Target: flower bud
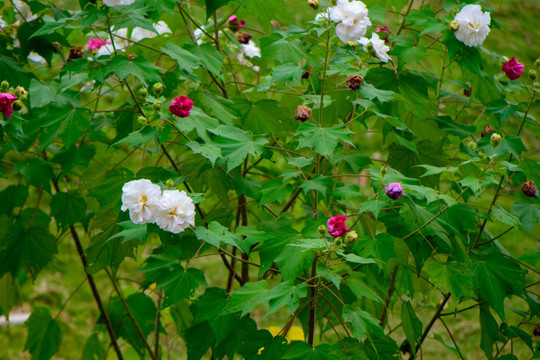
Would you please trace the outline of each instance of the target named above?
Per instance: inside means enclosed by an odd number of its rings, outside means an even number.
[[[314,9],[317,10],[319,7],[319,0],[308,0],[308,5]]]
[[[502,140],[502,139],[501,135],[497,133],[493,133],[491,137],[491,143],[493,147],[495,147],[499,145]]]
[[[341,238],[337,238],[334,243],[338,246],[341,246],[342,244],[343,243]]]
[[[472,140],[466,145],[470,148],[470,149],[475,150],[478,148],[478,145],[476,141]]]
[[[28,98],[28,92],[24,92],[24,94],[23,92],[19,98],[19,100],[23,101],[24,103]]]
[[[15,100],[12,105],[12,109],[15,111],[17,111],[21,109],[22,109],[23,105],[23,102],[20,100]]]
[[[20,97],[23,93],[24,95],[25,91],[23,87],[19,86],[18,85],[15,89],[14,94],[15,96]]]
[[[348,88],[354,91],[358,90],[361,86],[363,82],[363,77],[359,74],[351,74],[353,75],[349,75],[346,80],[347,84],[347,88]]]
[[[469,87],[465,88],[464,88],[463,92],[464,96],[469,97],[471,96],[471,88]]]
[[[357,240],[358,236],[359,235],[355,232],[357,231],[350,231],[346,234],[345,239],[345,243],[348,245],[352,245]]]
[[[303,105],[299,105],[296,110],[295,115],[295,119],[300,121],[303,122],[311,118],[312,113],[312,109],[308,107]]]
[[[454,31],[454,32],[458,30],[459,28],[459,22],[456,20],[452,20],[454,21],[450,22],[449,26],[450,30]]]
[[[481,133],[481,137],[484,137],[495,129],[488,124],[486,124],[483,129]]]
[[[148,94],[148,89],[146,87],[142,87],[141,89],[140,87],[138,94],[140,98],[145,99],[147,98],[145,97],[147,97],[149,93]]]
[[[154,101],[153,108],[155,112],[157,112],[161,111],[162,106],[161,102],[157,101],[155,103]]]
[[[83,50],[82,52],[82,47],[74,46],[70,49],[67,59],[67,62],[69,62],[72,60],[83,58],[84,54]]]
[[[175,188],[175,184],[173,180],[172,179],[168,179],[166,183],[166,188],[169,190],[173,190]]]
[[[387,172],[387,168],[385,164],[381,169],[380,172],[381,176],[383,177],[385,176]]]
[[[312,67],[310,64],[308,67],[303,73],[301,77],[303,79],[308,79],[310,76],[310,74]]]
[[[140,125],[144,127],[148,125],[148,121],[146,117],[142,116],[139,116],[137,119],[137,121]]]
[[[327,227],[325,225],[321,225],[318,227],[318,231],[320,235],[325,236],[327,232]]]
[[[534,65],[538,68],[540,68],[540,57],[536,59],[534,63]]]
[[[537,195],[537,191],[536,184],[531,180],[527,180],[521,187],[523,194],[529,197],[536,197]]]
[[[155,84],[154,84],[152,89],[154,94],[159,97],[162,94],[163,90],[163,84],[161,83],[157,83]]]
[[[241,31],[239,31],[236,36],[237,41],[242,44],[248,44],[250,39],[252,38],[252,35],[248,33]]]
[[[533,69],[531,69],[528,74],[529,78],[533,81],[535,81],[537,77],[537,74],[535,70]]]
[[[400,183],[391,183],[386,187],[385,191],[386,195],[392,199],[393,200],[398,200],[403,194],[403,189]]]
[[[239,23],[237,16],[235,15],[231,15],[227,21],[229,29],[234,32],[238,31],[241,28],[245,26],[246,22],[246,20],[242,19]]]
[[[9,86],[9,82],[6,80],[2,81],[2,82],[0,86],[0,91],[2,92],[6,92],[8,90]]]

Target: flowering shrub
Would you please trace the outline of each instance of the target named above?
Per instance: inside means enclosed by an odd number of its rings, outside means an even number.
[[[279,0],[210,0],[200,1],[142,0],[81,0],[77,2],[14,1],[4,7],[0,21],[0,159],[0,315],[31,308],[24,332],[26,344],[14,350],[17,337],[0,327],[0,358],[17,358],[16,352],[28,351],[36,359],[63,358],[362,359],[467,358],[529,359],[538,356],[539,285],[538,222],[540,215],[537,121],[538,111],[537,54],[516,54],[512,46],[495,48],[503,26],[494,7],[455,1],[355,0],[286,2]],[[46,292],[56,280],[68,289],[52,297]],[[507,28],[503,47],[518,35]],[[80,307],[83,297],[93,302]]]

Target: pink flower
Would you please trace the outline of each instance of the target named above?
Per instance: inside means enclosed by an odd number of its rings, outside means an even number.
[[[193,106],[193,101],[189,99],[186,95],[180,95],[174,99],[172,103],[169,107],[169,111],[175,115],[183,118],[188,117]]]
[[[0,111],[9,118],[10,118],[13,112],[12,105],[14,101],[14,100],[18,98],[14,95],[7,93],[0,93]]]
[[[231,15],[228,20],[228,24],[229,28],[233,31],[236,31],[245,26],[246,22],[243,18],[239,23],[238,20],[238,19],[236,15]]]
[[[514,80],[520,77],[522,74],[524,70],[524,64],[516,61],[515,57],[513,57],[508,61],[506,62],[502,68],[502,71],[506,74],[509,79]]]
[[[376,33],[383,32],[387,34],[389,33],[389,29],[385,26],[381,27],[377,27],[376,32]],[[386,37],[382,39],[386,43],[390,42],[389,41],[389,39],[387,35]]]
[[[403,189],[400,183],[391,183],[386,187],[385,191],[387,196],[394,200],[396,200],[400,198],[403,194]]]
[[[109,44],[110,44],[110,42],[105,40],[102,38],[90,38],[88,41],[87,46],[87,50],[91,51],[98,50],[103,46]]]
[[[349,230],[350,228],[345,227],[345,221],[348,217],[345,215],[337,215],[328,219],[327,224],[329,234],[333,237],[340,237],[346,234]]]

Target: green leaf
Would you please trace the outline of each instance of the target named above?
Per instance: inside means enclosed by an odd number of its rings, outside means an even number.
[[[379,295],[366,285],[362,280],[348,277],[347,284],[351,290],[359,299],[364,297],[379,303],[383,302]]]
[[[207,93],[201,92],[197,94],[197,98],[202,107],[206,110],[206,112],[225,123],[230,125],[236,119],[241,115],[235,103],[228,99],[223,98],[219,96],[214,95]],[[210,131],[213,128],[209,128]]]
[[[279,310],[286,305],[292,315],[300,305],[300,299],[307,297],[307,285],[304,283],[296,284],[292,281],[289,280],[281,283],[268,291],[268,297],[270,298],[269,309],[265,314],[265,318]]]
[[[262,205],[272,202],[276,202],[280,203],[284,201],[286,197],[291,194],[292,186],[284,183],[278,179],[272,179],[262,184],[260,191],[261,198],[260,203]]]
[[[297,64],[299,63],[287,63],[273,68],[272,77],[273,81],[283,82],[287,82],[291,81],[293,82],[300,80],[301,77],[304,71],[304,67]]]
[[[495,342],[499,337],[498,330],[498,325],[496,321],[492,315],[488,307],[480,306],[480,310],[479,315],[480,315],[481,337],[481,341],[480,346],[486,355],[487,359],[491,360],[493,352],[493,346]]]
[[[201,322],[207,320],[214,320],[221,312],[226,306],[228,297],[225,289],[212,287],[206,289],[204,294],[192,305],[193,310],[192,311],[194,315],[197,322]]]
[[[445,263],[435,262],[427,268],[427,272],[430,278],[437,287],[444,291],[448,291],[452,294],[452,298],[459,302],[474,297],[474,275],[471,269],[464,264],[454,261],[448,261]]]
[[[286,354],[281,359],[288,360],[334,360],[336,359],[333,347],[329,344],[322,344],[314,347],[304,342],[294,342],[289,348]]]
[[[216,10],[228,4],[230,0],[205,0],[206,8],[206,19],[209,19]]]
[[[425,56],[427,55],[427,49],[422,45],[418,45],[415,38],[411,36],[395,36],[391,38],[395,43],[394,47],[391,54],[397,56],[398,60],[398,70],[402,68],[406,64],[414,62],[416,64]]]
[[[169,272],[161,276],[156,285],[162,287],[164,291],[164,300],[162,306],[167,307],[182,299],[189,298],[196,288],[202,285],[207,286],[205,275],[200,269],[190,268],[186,270],[178,263],[174,263],[170,265]]]
[[[488,303],[499,315],[501,319],[505,319],[504,306],[504,298],[509,295],[523,295],[525,286],[525,280],[524,276],[526,271],[520,268],[519,264],[515,261],[505,256],[493,249],[486,251],[480,252],[471,257],[473,264],[473,269],[478,295]]]
[[[215,145],[211,144],[200,144],[195,141],[191,141],[186,144],[194,153],[200,154],[209,160],[214,167],[216,159],[222,158],[221,149]]]
[[[133,60],[123,55],[115,55],[107,67],[107,74],[114,73],[122,80],[126,79],[130,75],[137,77],[141,83],[147,85],[147,81],[152,82],[160,82],[160,75],[159,77],[160,68],[157,67],[143,56],[136,56]]]
[[[98,333],[92,333],[87,339],[84,346],[81,358],[81,360],[100,360],[105,358],[105,352],[97,334]]]
[[[350,262],[361,264],[376,264],[377,262],[375,260],[361,257],[357,255],[353,254],[347,254],[344,258],[345,261]]]
[[[361,256],[366,257],[372,257],[376,259],[379,259],[385,262],[392,258],[397,257],[397,255],[394,244],[395,238],[387,233],[381,233],[376,235],[374,240],[371,236],[359,236],[353,247],[353,252]]]
[[[202,44],[199,46],[193,43],[188,43],[183,47],[196,57],[200,59],[205,68],[223,80],[222,68],[223,64],[223,55],[220,54],[213,45],[209,44]]]
[[[216,341],[216,337],[213,330],[208,321],[203,321],[205,322],[198,323],[193,326],[185,331],[184,337],[186,342],[187,352],[188,359],[193,359],[197,360],[202,358],[208,350]]]
[[[223,156],[227,161],[227,170],[228,172],[242,164],[245,158],[249,155],[256,157],[260,155],[264,149],[263,147],[267,142],[266,138],[260,137],[254,138],[252,135],[238,128],[227,125],[222,125],[217,128],[210,131],[216,135],[214,144],[221,148]]]
[[[326,176],[315,176],[310,180],[303,180],[300,185],[305,195],[311,191],[316,191],[320,194],[323,199],[326,199],[327,194],[329,190],[331,190],[332,186],[334,183],[332,179]]]
[[[61,192],[54,195],[51,200],[51,215],[55,217],[57,223],[63,226],[68,226],[73,225],[81,219],[85,213],[87,208],[86,201],[78,194]]]
[[[238,245],[241,240],[240,236],[232,233],[226,228],[217,222],[213,221],[208,225],[208,230],[202,226],[198,226],[195,230],[195,234],[199,240],[204,241],[218,248],[220,247],[221,242],[230,245],[234,246],[241,249],[239,245]]]
[[[371,331],[381,332],[382,334],[382,329],[380,328],[378,320],[376,319],[370,314],[360,309],[354,309],[348,304],[343,307],[343,320],[351,324],[352,333],[359,341],[363,341],[364,337]]]
[[[376,220],[380,212],[385,205],[386,204],[382,201],[378,200],[371,200],[362,204],[361,204],[358,210],[358,214],[360,214],[367,211],[371,212],[374,216]]]
[[[28,196],[28,190],[26,186],[20,185],[10,185],[0,192],[0,214],[10,215],[12,211],[16,207],[20,207],[24,204]]]
[[[314,149],[318,153],[324,156],[330,160],[332,159],[332,155],[338,144],[338,143],[342,141],[352,145],[350,136],[351,131],[340,126],[326,128],[306,122],[299,125],[295,135],[299,137],[299,143],[298,148],[304,148],[309,147]]]
[[[119,222],[118,224],[123,230],[119,232],[108,238],[106,242],[119,238],[123,238],[122,243],[126,243],[127,242],[135,239],[140,240],[144,240],[148,237],[147,224],[135,224],[130,221]]]
[[[266,280],[256,282],[251,282],[247,283],[239,289],[235,291],[231,294],[226,309],[225,307],[226,312],[241,312],[241,317],[249,313],[259,304],[268,299],[268,295],[267,292],[268,284]]]
[[[156,130],[151,126],[147,126],[136,131],[132,132],[127,136],[121,139],[112,145],[122,144],[125,143],[132,147],[136,147],[143,144],[147,143],[153,139],[157,144],[157,137],[158,135]]]
[[[4,314],[7,320],[9,320],[9,314],[12,308],[16,305],[19,300],[20,292],[20,288],[18,280],[10,273],[5,273],[0,279],[0,314]]]
[[[294,281],[302,272],[310,267],[315,256],[314,250],[306,250],[296,246],[286,246],[280,254],[274,260],[278,267],[285,281],[291,280]],[[300,240],[297,240],[291,244],[298,244]]]
[[[32,355],[32,359],[43,360],[49,360],[54,354],[58,352],[62,339],[62,334],[61,329],[56,320],[52,318],[49,312],[46,308],[39,307],[34,310],[32,314],[26,322],[28,329],[28,336],[25,345],[25,350],[28,350]]]
[[[0,277],[9,272],[16,277],[21,266],[25,266],[30,272],[34,279],[44,266],[48,264],[55,254],[58,253],[56,239],[47,229],[34,226],[28,229],[24,229],[20,223],[15,223],[1,240],[0,255]]]
[[[242,113],[244,118],[243,123],[244,129],[251,131],[255,134],[274,133],[286,130],[290,127],[281,110],[279,102],[269,99],[264,99],[254,102],[236,100],[236,104]]]
[[[416,344],[422,335],[422,331],[423,327],[422,322],[418,318],[409,300],[402,302],[401,313],[402,326],[410,345],[413,350],[413,353],[415,353]]]
[[[193,70],[199,67],[201,63],[201,60],[190,52],[184,49],[179,47],[172,42],[168,42],[165,46],[161,48],[161,52],[162,51],[173,59],[177,61],[180,68],[191,74]]]
[[[497,221],[513,227],[520,227],[520,223],[518,218],[515,216],[509,213],[505,210],[498,204],[494,206],[493,205],[492,212],[493,218]]]
[[[342,280],[342,276],[335,273],[330,270],[325,264],[321,263],[318,263],[316,267],[317,274],[321,276],[326,276],[335,286],[339,291],[341,280]],[[324,244],[325,246],[326,248],[326,244]]]
[[[360,88],[359,88],[358,92],[360,96],[367,99],[372,100],[376,98],[381,102],[386,102],[391,101],[394,97],[394,91],[382,90],[376,88],[372,85],[364,82]]]
[[[527,202],[523,201],[513,203],[511,210],[512,214],[519,218],[521,224],[530,234],[536,226],[540,217],[540,204]]]

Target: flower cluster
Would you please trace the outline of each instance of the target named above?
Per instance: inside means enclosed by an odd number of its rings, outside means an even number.
[[[192,199],[188,197],[184,191],[172,190],[165,190],[162,192],[159,186],[146,179],[131,181],[125,184],[122,189],[122,211],[128,210],[131,221],[136,224],[156,223],[161,229],[174,233],[179,233],[195,223],[195,210]]]
[[[481,5],[466,5],[455,17],[453,23],[454,24],[452,29],[455,31],[455,35],[458,40],[470,47],[480,46],[484,41],[490,31],[489,25],[490,25],[490,12],[482,12]]]
[[[364,3],[360,1],[337,0],[337,5],[329,9],[329,18],[333,21],[339,23],[336,27],[336,34],[342,42],[356,41],[366,34],[367,27],[371,25],[370,19],[368,17],[368,10]]]

